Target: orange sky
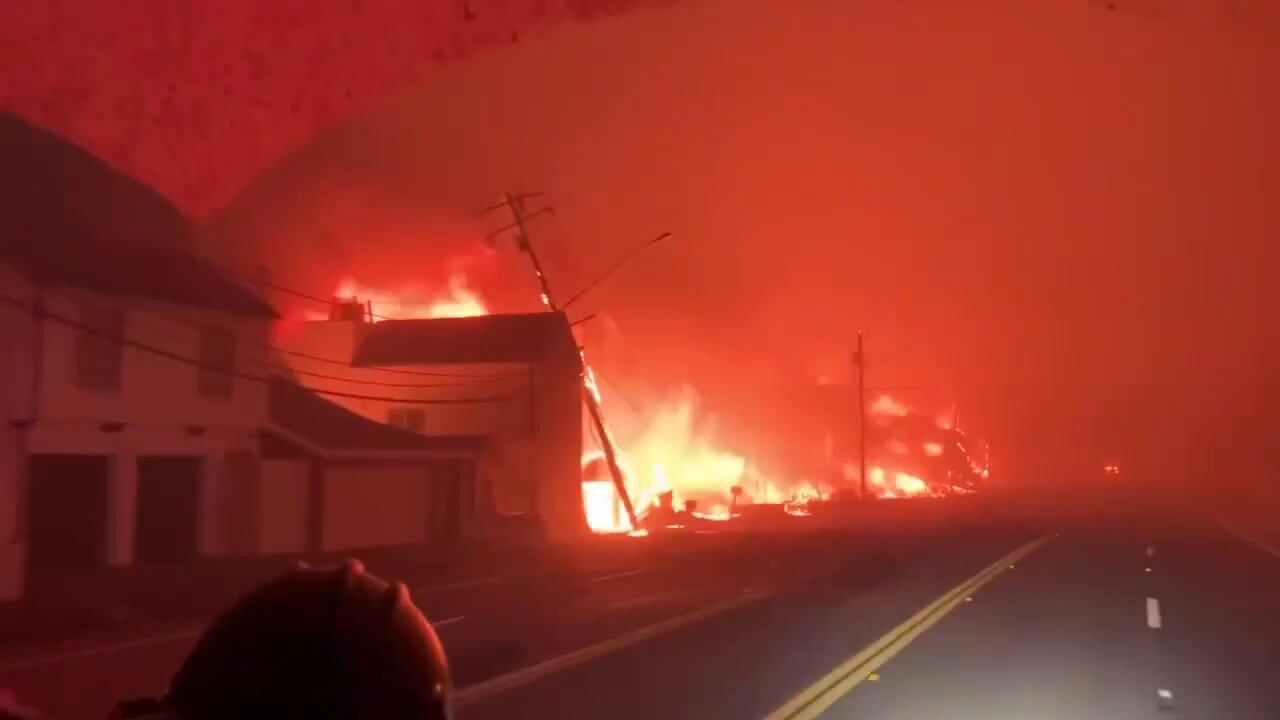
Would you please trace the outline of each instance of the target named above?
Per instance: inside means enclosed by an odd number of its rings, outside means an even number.
[[[957,385],[974,414],[1010,432],[1031,420],[1073,417],[1082,442],[1101,442],[1156,417],[1191,437],[1274,397],[1280,332],[1280,206],[1280,105],[1274,11],[1256,5],[1147,1],[1108,11],[1090,0],[1030,2],[709,0],[646,11],[497,50],[455,66],[333,131],[251,187],[215,224],[229,251],[266,261],[285,282],[323,292],[346,270],[373,284],[445,275],[446,258],[474,251],[482,226],[471,213],[507,189],[545,189],[558,214],[534,225],[557,284],[566,295],[631,246],[667,229],[676,233],[583,301],[580,312],[605,311],[617,325],[595,330],[602,369],[640,380],[744,383],[779,377],[807,379],[844,370],[854,329],[867,329],[875,385]],[[509,309],[535,308],[524,266],[508,252],[475,269],[482,288]],[[1156,449],[1159,439],[1141,428],[1126,443]]]

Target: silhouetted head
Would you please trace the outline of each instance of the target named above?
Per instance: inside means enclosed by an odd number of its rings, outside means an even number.
[[[312,718],[319,720],[452,720],[452,689],[446,660],[438,638],[402,584],[389,584],[364,572],[362,564],[351,560],[340,568],[319,569],[301,566],[247,594],[214,621],[175,675],[166,698],[148,707],[138,703],[132,713],[122,705],[121,717],[175,716],[184,720],[230,720],[236,718]]]

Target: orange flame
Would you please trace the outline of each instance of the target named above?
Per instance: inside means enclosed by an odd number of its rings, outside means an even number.
[[[807,503],[824,496],[821,490],[808,487],[788,492],[749,467],[745,457],[718,447],[709,429],[698,424],[697,396],[689,389],[675,401],[659,405],[623,446],[614,441],[628,494],[639,518],[657,506],[661,495],[670,491],[675,510],[694,500],[698,506],[694,516],[704,520],[729,520],[735,503],[781,503],[793,515],[808,515]],[[396,288],[379,288],[360,284],[353,276],[341,279],[334,293],[334,298],[370,302],[375,321],[387,319],[422,319],[479,316],[491,312],[482,297],[469,287],[464,275],[453,273],[446,289],[431,289],[418,285],[402,285]],[[582,498],[587,525],[595,532],[624,532],[640,536],[647,531],[631,527],[600,450],[590,450],[582,456],[583,473]],[[596,372],[583,356],[583,387],[599,403],[603,402]],[[326,319],[328,314],[314,311],[306,319]],[[736,486],[744,489],[736,501],[731,491]],[[544,294],[541,301],[550,308],[549,298]],[[615,433],[606,427],[605,431],[612,441]]]
[[[905,416],[911,411],[907,406],[895,400],[890,395],[881,395],[871,406],[870,410],[872,414],[880,416]]]
[[[926,481],[909,473],[897,471],[890,471],[881,466],[869,466],[867,470],[867,483],[868,493],[872,496],[882,498],[903,498],[931,494],[931,489]],[[858,476],[858,469],[856,465],[850,464],[844,467],[844,475],[847,480],[856,481]]]
[[[943,493],[945,488],[932,487],[924,478],[891,466],[898,464],[895,460],[881,460],[889,463],[890,467],[872,466],[867,468],[867,491],[871,496],[887,498],[900,498]],[[913,414],[913,409],[887,394],[878,397],[871,405],[870,413],[882,422]],[[884,447],[891,455],[900,456],[910,455],[913,451],[904,441],[895,438],[888,441]],[[926,457],[939,457],[945,454],[946,448],[942,442],[929,441],[920,448]],[[858,467],[854,463],[844,466],[844,478],[853,484],[858,481]],[[941,429],[951,429],[952,415],[939,414],[933,421]]]
[[[816,487],[788,490],[750,467],[746,457],[721,447],[715,442],[713,428],[700,422],[697,395],[687,387],[682,395],[657,407],[646,419],[638,433],[618,449],[618,460],[628,492],[639,517],[659,506],[660,495],[670,492],[674,509],[679,510],[692,500],[698,504],[692,516],[705,520],[729,520],[734,514],[733,509],[737,504],[780,503],[792,515],[807,515],[805,504],[822,496]],[[631,530],[630,523],[623,512],[598,450],[590,450],[584,456],[584,500],[588,524],[595,532],[623,532]],[[732,493],[734,486],[743,489],[736,501]]]
[[[469,287],[466,278],[458,273],[452,273],[445,289],[432,289],[416,284],[404,285],[394,290],[362,285],[352,277],[342,278],[333,294],[334,298],[341,300],[357,300],[371,303],[374,321],[389,319],[422,319],[468,317],[490,314],[489,309],[478,293]],[[328,315],[322,312],[310,312],[307,319],[324,319]]]
[[[902,472],[898,472],[894,474],[894,482],[897,493],[901,496],[908,497],[927,493],[929,490],[928,484],[921,478]]]

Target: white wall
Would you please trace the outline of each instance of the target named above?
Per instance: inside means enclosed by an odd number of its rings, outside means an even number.
[[[524,364],[492,363],[457,365],[427,365],[396,368],[417,373],[431,373],[437,376],[390,373],[374,368],[353,367],[286,354],[283,359],[292,370],[327,375],[338,379],[326,379],[299,373],[297,381],[314,390],[419,401],[454,399],[482,396],[511,396],[508,401],[461,404],[413,405],[425,412],[425,435],[477,435],[526,430],[530,423],[529,366]],[[362,323],[321,321],[307,322],[288,321],[279,324],[275,337],[277,346],[290,351],[332,360],[350,362],[362,327]],[[329,399],[358,414],[379,422],[387,422],[389,410],[400,403],[339,397],[330,395]],[[472,376],[477,379],[446,377],[440,375]],[[498,381],[480,376],[504,375]],[[399,386],[381,386],[368,383],[391,383]]]
[[[324,480],[324,550],[328,551],[355,548],[425,543],[428,517],[429,477],[426,467],[393,467],[354,466],[326,468]]]
[[[22,487],[23,474],[22,465],[23,453],[19,444],[21,431],[12,428],[6,423],[0,430],[0,601],[10,601],[21,597],[25,572],[26,545],[22,538],[25,531],[24,507],[26,503]]]
[[[25,570],[25,543],[21,540],[26,527],[22,509],[25,505],[24,480],[24,453],[22,446],[25,430],[14,427],[13,421],[30,418],[32,396],[31,361],[35,327],[32,316],[4,300],[11,298],[22,303],[31,303],[33,290],[23,277],[0,263],[0,339],[0,415],[0,601],[13,600],[21,595]]]
[[[307,515],[309,507],[308,498],[308,481],[310,465],[307,461],[273,459],[264,461],[261,476],[259,509],[260,513],[258,551],[264,554],[284,554],[301,553],[305,551],[308,537]]]
[[[7,420],[30,417],[31,412],[32,390],[31,380],[32,364],[32,348],[35,341],[37,329],[31,313],[11,303],[11,299],[28,308],[34,303],[35,293],[34,288],[24,277],[0,262],[0,337],[4,339],[0,344],[0,416]]]
[[[538,458],[537,438],[526,433],[502,433],[491,436],[487,446],[477,462],[476,481],[484,487],[481,491],[482,496],[488,498],[491,507],[482,509],[502,515],[514,515],[540,512],[539,489],[540,465]]]
[[[136,459],[141,455],[200,456],[203,462],[200,484],[198,546],[202,555],[223,555],[245,545],[245,538],[233,537],[222,503],[223,465],[228,454],[239,451],[259,454],[259,437],[257,431],[237,428],[213,428],[198,436],[193,436],[180,426],[127,424],[120,432],[104,432],[95,424],[51,420],[34,426],[29,435],[29,451],[33,454],[71,454],[104,455],[112,457],[108,487],[107,558],[112,565],[127,566],[134,562],[134,515],[137,494]]]
[[[387,422],[389,409],[398,405],[420,408],[425,414],[424,435],[484,435],[490,443],[478,462],[476,479],[491,503],[487,509],[502,514],[541,513],[551,529],[574,535],[587,531],[581,508],[581,384],[573,372],[562,378],[547,367],[576,367],[576,354],[545,367],[514,363],[484,363],[461,365],[419,365],[397,368],[416,372],[476,377],[503,376],[498,380],[469,381],[464,378],[393,374],[370,368],[354,368],[315,361],[293,355],[286,358],[293,369],[340,377],[333,381],[300,374],[297,380],[314,390],[343,392],[427,401],[496,395],[510,397],[502,402],[448,405],[427,405],[329,397],[350,410],[378,422]],[[355,322],[283,322],[276,343],[293,351],[331,359],[349,360],[364,325]],[[381,387],[352,381],[410,384],[430,387]]]
[[[548,529],[563,537],[575,537],[587,532],[581,499],[582,387],[576,372],[576,348],[566,348],[567,355],[537,366],[522,364],[417,365],[397,368],[416,372],[479,377],[501,375],[502,379],[477,382],[458,378],[395,374],[371,368],[352,368],[290,355],[286,358],[292,369],[339,377],[336,381],[300,374],[297,380],[312,389],[418,400],[451,399],[489,395],[511,396],[504,402],[451,405],[401,405],[423,409],[425,435],[485,435],[490,442],[477,467],[477,479],[492,504],[488,509],[502,514],[539,513],[547,522]],[[289,350],[336,360],[349,361],[364,325],[359,322],[283,322],[275,336],[277,344]],[[388,421],[388,411],[399,403],[329,396],[332,401],[379,423]],[[381,387],[354,381],[406,384],[434,387]]]
[[[551,540],[575,540],[588,533],[582,493],[582,474],[584,395],[585,391],[573,359],[562,358],[544,363],[537,368],[537,385],[536,408],[539,421],[533,437],[538,471],[538,504]]]
[[[37,354],[32,313],[2,301],[14,297],[31,306],[35,297],[33,286],[20,274],[5,265],[0,269],[0,410],[0,586],[0,601],[20,598],[25,574],[25,458],[28,453],[100,454],[112,457],[109,485],[107,536],[103,540],[110,565],[131,565],[135,556],[136,460],[137,455],[196,455],[205,458],[202,498],[214,497],[223,457],[236,449],[258,454],[258,429],[265,424],[267,405],[266,386],[260,383],[236,379],[230,399],[202,397],[197,390],[197,367],[126,346],[121,391],[110,393],[86,391],[75,385],[76,327],[50,319],[40,327],[41,352]],[[193,325],[212,323],[230,329],[244,340],[237,348],[237,368],[255,375],[263,374],[269,323],[264,319],[250,319],[175,305],[108,296],[55,286],[44,291],[45,306],[50,313],[78,322],[80,297],[125,308],[125,337],[195,360],[199,332]],[[201,551],[217,555],[240,542],[229,536],[215,508],[207,504],[200,511]],[[32,358],[41,359],[40,382],[32,382]],[[104,432],[102,422],[124,423],[120,432]],[[37,421],[28,428],[16,428],[13,422],[32,419]],[[196,435],[187,428],[202,428]]]
[[[140,423],[248,427],[261,427],[267,415],[267,391],[264,383],[235,378],[231,398],[205,397],[197,391],[198,367],[136,347],[125,347],[121,390],[113,392],[81,389],[76,383],[76,347],[82,331],[65,323],[49,319],[44,331],[44,372],[41,385],[41,420]],[[71,289],[50,290],[46,302],[49,313],[78,322],[81,300],[121,307],[125,312],[124,334],[129,340],[190,360],[197,360],[200,324],[212,324],[235,332],[240,341],[236,350],[237,371],[258,377],[265,373],[270,324],[266,319],[248,318],[162,303],[121,298]]]

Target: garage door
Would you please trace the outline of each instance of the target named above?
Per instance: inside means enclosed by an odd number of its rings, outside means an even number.
[[[33,455],[29,461],[30,480],[28,510],[29,572],[34,575],[96,568],[106,564],[107,505],[110,458],[106,456],[58,455]]]
[[[137,460],[137,516],[136,555],[139,562],[179,562],[194,559],[197,555],[197,519],[202,461],[201,457],[145,456]]]

